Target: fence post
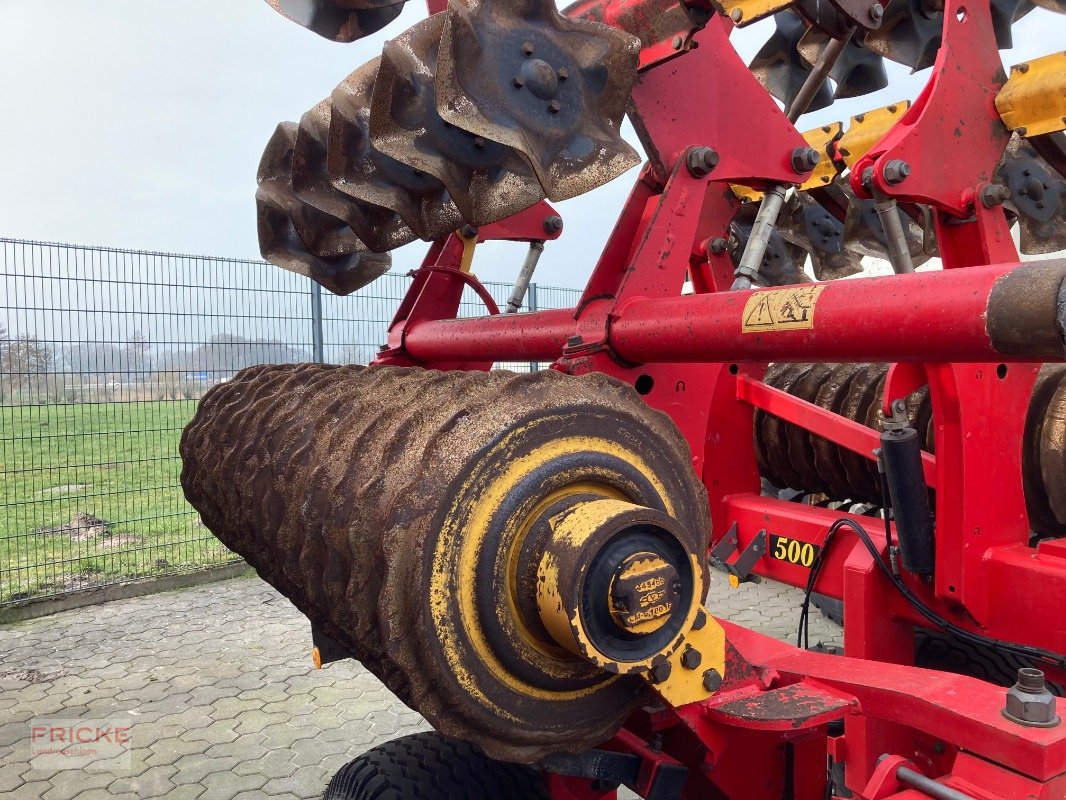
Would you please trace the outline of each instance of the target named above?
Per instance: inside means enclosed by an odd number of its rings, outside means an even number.
[[[527,292],[527,307],[530,312],[534,312],[538,311],[537,283],[530,282]],[[539,370],[539,363],[532,360],[529,364],[531,373]]]
[[[313,352],[313,362],[319,364],[324,363],[323,313],[322,308],[322,286],[316,282],[311,281],[311,317]]]

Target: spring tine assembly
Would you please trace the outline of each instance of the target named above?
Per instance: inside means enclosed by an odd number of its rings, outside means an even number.
[[[527,157],[546,196],[555,202],[584,193],[620,175],[640,162],[638,155],[619,135],[620,122],[637,74],[639,40],[623,31],[599,23],[562,17],[551,0],[485,0],[469,6],[457,0],[450,5],[441,41],[437,85],[437,104],[442,118],[473,135],[510,147]]]

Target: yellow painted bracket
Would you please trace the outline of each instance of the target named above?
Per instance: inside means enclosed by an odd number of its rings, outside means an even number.
[[[763,196],[762,192],[740,184],[730,184],[730,188],[734,195],[740,199],[751,202],[760,202]]]
[[[712,0],[712,3],[720,13],[731,18],[737,26],[742,27],[768,17],[781,10],[794,4],[795,0]]]
[[[803,135],[809,146],[816,150],[822,157],[808,179],[798,187],[798,191],[805,191],[830,185],[838,173],[838,166],[828,155],[828,147],[843,135],[843,126],[841,122],[835,122],[804,133]],[[762,192],[740,184],[730,184],[730,188],[737,198],[752,202],[760,202],[763,196]]]
[[[683,642],[668,658],[669,668],[668,675],[657,683],[651,683],[652,688],[671,706],[678,707],[706,699],[717,691],[725,674],[725,631],[705,608],[701,608],[696,621],[703,619],[703,625],[697,629],[694,625],[685,637]]]
[[[798,187],[798,191],[807,191],[829,185],[836,177],[838,173],[838,166],[829,155],[829,146],[843,135],[843,123],[835,122],[804,133],[803,135],[809,146],[819,153],[821,159],[812,172],[810,177]]]
[[[1011,75],[996,97],[995,103],[1001,118],[1008,129],[1018,131],[1022,136],[1031,137],[1066,130],[1066,50],[1012,66]]]
[[[837,143],[837,150],[847,167],[851,168],[895,125],[911,105],[910,101],[903,101],[853,116],[847,129]]]
[[[474,252],[478,242],[478,235],[476,231],[471,236],[465,236],[461,229],[455,233],[463,243],[464,247],[459,266],[459,271],[470,274]]]

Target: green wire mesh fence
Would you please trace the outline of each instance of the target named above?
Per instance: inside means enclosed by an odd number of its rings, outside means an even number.
[[[150,577],[205,568],[236,559],[202,525],[184,499],[179,482],[178,440],[201,394],[250,364],[323,360],[333,363],[367,363],[384,340],[388,322],[411,279],[391,273],[350,297],[315,296],[311,281],[261,262],[38,242],[0,238],[0,606]],[[532,308],[570,307],[577,302],[579,291],[533,285],[527,299]],[[512,287],[490,282],[486,286],[502,308]],[[462,302],[462,315],[483,314],[481,302],[472,294]],[[538,368],[538,364],[498,364],[519,371]]]

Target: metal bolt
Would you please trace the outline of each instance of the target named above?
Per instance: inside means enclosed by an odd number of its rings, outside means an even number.
[[[701,608],[697,613],[693,621],[692,628],[694,630],[701,630],[706,625],[707,619],[706,614]]]
[[[1022,64],[1015,65],[1012,69],[1022,74],[1028,73],[1030,67],[1028,63],[1020,63]]]
[[[565,80],[569,78],[569,71],[565,67],[557,69],[557,75],[560,80]]]
[[[730,13],[730,18],[734,23],[738,23],[742,21],[743,17],[743,11],[739,8],[734,8]]]
[[[672,46],[674,50],[680,50],[683,45],[683,38],[680,36],[674,36],[672,39]]]
[[[1003,203],[1010,197],[1010,191],[1007,187],[997,184],[989,184],[982,189],[980,197],[982,204],[987,208],[992,208]]]
[[[667,680],[671,674],[672,668],[669,661],[664,660],[653,666],[649,672],[649,677],[652,683],[658,684]]]
[[[890,113],[896,113],[898,106],[894,104],[888,106],[887,109]]]
[[[485,139],[479,136],[475,136],[473,140],[473,144],[475,147],[480,149],[485,147],[486,143]]]
[[[527,41],[523,43],[522,47],[522,51],[524,55],[529,56],[534,53],[534,46],[532,42]]]
[[[716,237],[711,240],[709,246],[712,253],[716,254],[720,254],[726,251],[728,244],[727,239],[720,237]]]
[[[869,18],[875,23],[879,25],[883,18],[884,14],[884,7],[879,3],[875,3],[869,10]]]
[[[698,668],[702,661],[702,654],[690,645],[686,645],[682,653],[680,661],[682,666],[686,669],[690,670],[694,670]]]
[[[798,173],[803,173],[810,172],[819,162],[821,158],[820,154],[814,149],[810,147],[801,147],[794,149],[791,155],[791,164],[794,171]]]
[[[517,75],[512,79],[512,83],[515,88],[521,88],[524,84],[524,79],[521,75]]]
[[[579,335],[568,337],[567,342],[567,347],[575,347],[580,346],[583,342],[583,337]]]
[[[1018,670],[1016,684],[1007,690],[1003,716],[1015,723],[1029,727],[1054,727],[1062,722],[1056,712],[1056,699],[1046,687],[1044,674],[1041,670],[1032,668],[1022,668]]]
[[[470,239],[476,237],[478,233],[478,228],[469,224],[465,224],[459,228],[459,233],[463,238]]]
[[[558,113],[561,109],[561,105],[559,101],[553,98],[548,104],[548,108],[551,113]]]
[[[911,173],[911,166],[906,162],[898,159],[894,159],[887,162],[882,173],[885,181],[892,186],[903,182]]]
[[[703,685],[706,690],[710,692],[715,692],[722,686],[722,677],[717,670],[712,668],[706,670],[703,674]]]
[[[718,165],[720,158],[717,152],[713,149],[709,147],[694,147],[688,153],[686,165],[689,171],[694,177],[701,178],[706,176]]]
[[[562,230],[563,225],[563,221],[561,217],[557,215],[550,215],[543,220],[543,227],[546,233],[553,234]]]

